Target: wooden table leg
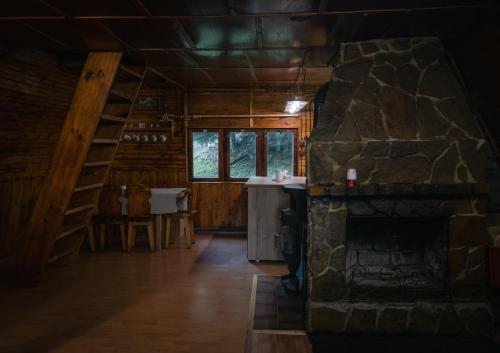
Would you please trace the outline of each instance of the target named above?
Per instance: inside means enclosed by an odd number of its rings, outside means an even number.
[[[170,243],[171,225],[171,216],[167,214],[166,217],[165,231],[165,235],[164,244],[163,243],[164,248],[168,248],[168,247]]]
[[[155,247],[157,251],[160,251],[162,247],[161,248],[162,236],[162,215],[156,215],[155,218]]]

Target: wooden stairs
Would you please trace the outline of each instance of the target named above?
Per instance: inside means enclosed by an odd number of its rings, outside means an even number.
[[[20,266],[25,281],[37,283],[41,273],[47,264],[64,264],[78,253],[97,203],[124,129],[125,125],[143,81],[146,71],[144,65],[133,65],[126,63],[121,53],[109,52],[90,53],[86,61],[61,133],[48,174],[45,179],[30,219],[23,253],[20,258]]]

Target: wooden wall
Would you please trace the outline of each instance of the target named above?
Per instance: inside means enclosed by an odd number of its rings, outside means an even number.
[[[3,54],[0,58],[0,221],[0,259],[12,255],[19,240],[23,235],[25,225],[32,211],[32,207],[48,169],[57,140],[79,76],[59,68],[57,57],[39,51],[11,50]]]
[[[147,97],[161,97],[162,106],[160,110],[140,110],[137,103],[129,119],[124,134],[135,135],[147,134],[164,135],[169,137],[166,143],[137,143],[122,141],[119,146],[108,179],[109,184],[143,184],[155,187],[171,187],[186,186],[187,181],[184,127],[182,121],[173,123],[160,119],[163,111],[163,104],[167,104],[168,114],[181,114],[183,109],[183,95],[177,90],[161,90],[144,87],[140,92],[140,96]],[[139,128],[139,123],[145,123],[146,128]]]
[[[136,184],[141,183],[152,186],[167,187],[187,186],[193,189],[195,207],[200,211],[195,222],[197,227],[211,228],[230,227],[245,227],[247,223],[247,194],[242,182],[203,182],[189,183],[187,179],[186,132],[182,122],[176,122],[174,136],[164,144],[147,144],[121,143],[107,183],[120,184]],[[209,91],[189,91],[188,96],[188,115],[213,115],[260,114],[269,114],[282,113],[288,93],[257,91],[251,93],[247,90],[213,90]],[[307,137],[311,129],[312,115],[309,111],[297,118],[251,118],[206,117],[189,119],[186,129],[193,128],[297,128],[300,139]],[[168,102],[168,113],[182,114],[184,103],[179,91],[144,88],[141,92],[140,96],[162,96],[164,101]],[[126,130],[131,133],[137,130],[137,123],[142,122],[154,125],[160,121],[161,111],[139,111],[136,106],[129,123],[135,126]],[[298,168],[300,176],[305,173],[305,155],[299,152]],[[153,127],[153,131],[171,134],[171,126],[167,125],[164,132]]]

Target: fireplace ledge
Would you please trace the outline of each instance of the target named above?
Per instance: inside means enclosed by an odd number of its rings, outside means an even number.
[[[470,195],[484,195],[489,193],[489,185],[485,183],[442,184],[412,184],[367,184],[359,185],[353,188],[347,188],[346,185],[308,185],[308,192],[310,197],[322,197],[327,196],[338,197],[388,196],[423,196]]]

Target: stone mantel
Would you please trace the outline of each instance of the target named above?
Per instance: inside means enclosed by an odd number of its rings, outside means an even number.
[[[418,196],[434,196],[486,195],[489,191],[489,185],[485,183],[469,183],[465,184],[374,184],[358,185],[353,188],[347,188],[346,185],[310,185],[308,189],[308,193],[310,197],[323,197],[327,196],[334,197],[361,197],[366,196],[375,197],[379,196],[383,197]]]

